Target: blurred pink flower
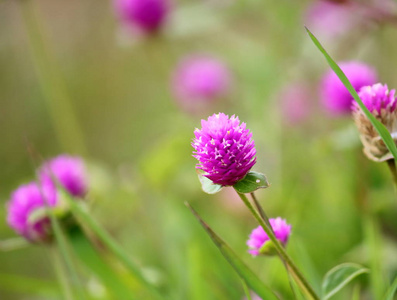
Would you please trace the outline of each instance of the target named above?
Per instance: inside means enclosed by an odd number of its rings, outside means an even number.
[[[53,207],[57,205],[57,198],[56,191],[53,186],[48,181],[44,181],[41,186],[33,182],[21,186],[12,193],[11,198],[7,204],[7,224],[19,234],[23,236],[30,241],[34,242],[47,240],[50,235],[49,230],[50,226],[49,217],[45,214],[40,214],[36,217],[32,219],[33,213],[48,206]]]
[[[353,98],[335,73],[330,69],[324,76],[321,83],[321,89],[322,103],[327,111],[332,115],[337,116],[350,114]],[[347,62],[342,62],[338,64],[347,77],[357,92],[361,87],[374,84],[378,81],[377,74],[374,68],[364,63],[356,61],[351,61]]]
[[[47,162],[40,168],[39,173],[41,181],[47,181],[52,182],[53,176],[65,190],[73,196],[78,197],[84,197],[87,192],[87,178],[85,166],[84,161],[79,157],[72,156],[63,154],[56,157]]]
[[[181,105],[187,108],[191,107],[193,108],[201,103],[208,103],[225,96],[229,93],[231,86],[231,72],[223,62],[213,57],[201,55],[194,55],[182,59],[174,72],[172,79],[172,87],[174,95]]]
[[[309,101],[310,97],[310,94],[307,88],[301,84],[297,83],[298,84],[292,84],[286,87],[281,91],[280,96],[280,100],[282,117],[284,121],[291,125],[296,125],[305,121],[309,115],[311,109]]]
[[[330,1],[318,0],[320,1],[313,1],[307,9],[304,18],[304,22],[307,27],[313,32],[317,34],[324,35],[330,37],[334,37],[339,35],[344,32],[349,30],[353,26],[355,22],[354,11],[351,6],[347,3],[334,3]]]
[[[250,235],[247,244],[250,249],[248,252],[254,256],[257,256],[261,254],[261,249],[266,243],[270,241],[268,236],[261,226],[259,226],[253,230]],[[277,239],[284,245],[287,243],[291,232],[291,225],[287,224],[285,220],[279,217],[272,219],[274,218],[269,219],[270,224],[272,228]]]
[[[169,13],[169,4],[168,0],[114,0],[114,5],[115,11],[117,15],[120,20],[125,26],[133,29],[139,32],[146,34],[157,32],[164,24],[166,20]]]

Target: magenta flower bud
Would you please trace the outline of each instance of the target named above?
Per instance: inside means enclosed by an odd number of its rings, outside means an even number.
[[[369,86],[365,86],[361,88],[358,94],[360,98],[364,104],[371,113],[375,115],[382,115],[382,111],[389,114],[393,112],[396,107],[396,103],[395,90],[391,90],[390,93],[387,85],[383,85],[379,83]],[[353,102],[353,111],[361,110],[356,102],[355,102]]]
[[[230,89],[231,83],[231,75],[229,70],[224,63],[217,59],[206,56],[201,56],[197,55],[186,58],[181,61],[174,72],[172,83],[173,91],[175,96],[180,103],[187,105],[199,102],[209,102],[223,97],[227,95]]]
[[[239,118],[234,115],[230,117],[222,113],[211,115],[207,120],[201,120],[202,129],[196,129],[194,133],[195,135],[192,145],[195,151],[193,156],[200,162],[195,168],[205,171],[203,175],[211,180],[216,184],[224,186],[229,186],[233,185],[238,181],[244,178],[256,162],[256,151],[254,142],[252,138],[252,133],[247,129],[245,123],[240,123]]]
[[[389,131],[396,143],[397,133],[397,120],[396,99],[395,90],[390,90],[389,92],[387,85],[383,85],[379,83],[371,86],[366,86],[361,88],[358,94],[363,103],[368,109]],[[364,146],[364,152],[369,159],[379,162],[393,158],[377,131],[356,102],[352,104],[353,117],[360,133],[360,138]]]
[[[322,99],[324,107],[327,109],[329,113],[336,116],[351,113],[351,108],[353,99],[349,92],[333,71],[329,70],[325,75],[322,81]],[[343,62],[339,64],[340,67],[347,77],[356,91],[360,90],[361,87],[374,84],[377,80],[377,75],[375,70],[370,66],[360,62],[350,61],[352,62]]]
[[[153,33],[159,30],[164,24],[166,20],[169,10],[169,3],[165,0],[114,0],[114,4],[116,13],[121,21],[126,25],[144,33]]]
[[[48,181],[43,183],[41,187],[35,183],[31,183],[21,186],[12,193],[10,201],[7,204],[7,224],[19,234],[23,236],[27,239],[33,242],[44,241],[50,237],[49,228],[50,230],[50,221],[48,216],[40,210],[46,207],[54,207],[57,203],[57,197],[56,192],[52,184],[51,185]],[[36,217],[34,214],[36,211]]]
[[[85,167],[83,160],[80,158],[67,155],[61,155],[54,158],[44,164],[39,171],[41,180],[55,180],[70,194],[75,197],[84,197],[87,192],[87,179]]]
[[[248,252],[254,256],[257,256],[261,254],[267,254],[263,250],[265,249],[267,244],[271,242],[268,236],[261,226],[259,226],[252,231],[247,242],[247,244],[250,249]],[[289,237],[291,233],[291,225],[287,224],[285,220],[279,217],[272,219],[274,218],[269,219],[270,225],[272,226],[274,233],[276,237],[284,246],[287,244]]]

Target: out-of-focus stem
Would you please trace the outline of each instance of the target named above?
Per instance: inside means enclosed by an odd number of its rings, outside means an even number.
[[[298,281],[300,287],[302,288],[304,293],[311,297],[311,299],[320,300],[319,296],[316,293],[304,276],[286,252],[284,248],[275,236],[272,229],[263,220],[259,214],[254,208],[245,195],[237,192],[237,193],[250,211],[254,217],[264,230],[275,247],[281,259],[288,265],[290,270],[294,277]]]
[[[397,188],[397,173],[395,161],[394,159],[389,159],[391,160],[387,160],[387,163],[392,175],[393,181],[396,188]]]
[[[50,246],[49,249],[50,255],[55,272],[61,288],[62,290],[63,296],[65,300],[72,300],[74,299],[72,293],[71,288],[67,279],[66,273],[62,261],[57,252],[57,250],[54,246]]]
[[[51,117],[52,121],[59,143],[65,151],[77,152],[83,155],[87,153],[82,131],[77,119],[74,113],[70,99],[66,92],[63,80],[54,58],[49,48],[45,38],[44,30],[36,11],[35,5],[35,1],[29,0],[21,0],[19,1],[26,32],[28,36],[30,49],[38,74],[41,87],[43,92],[46,105]]]
[[[83,207],[71,198],[66,196],[65,199],[70,206],[73,213],[78,217],[78,221],[84,226],[90,229],[109,250],[116,256],[138,281],[150,291],[151,291],[154,298],[152,299],[157,299],[161,300],[165,298],[155,286],[148,282],[136,264],[129,258],[128,254],[96,221],[90,214],[85,211]]]

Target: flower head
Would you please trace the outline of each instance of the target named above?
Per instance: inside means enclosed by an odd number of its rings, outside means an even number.
[[[316,32],[322,36],[330,38],[330,39],[338,37],[347,32],[354,27],[355,27],[359,19],[353,12],[357,13],[357,9],[354,10],[354,7],[348,3],[342,3],[347,1],[341,0],[329,1],[319,0],[311,2],[304,16],[304,22],[312,31]]]
[[[31,183],[21,186],[13,192],[7,206],[7,222],[11,228],[12,228],[19,234],[23,236],[27,239],[33,242],[46,240],[49,236],[49,228],[50,224],[48,216],[45,214],[38,214],[34,217],[34,213],[46,207],[46,206],[53,207],[57,205],[57,195],[52,184],[45,183],[40,186],[35,183]]]
[[[177,99],[182,103],[207,102],[212,101],[225,96],[229,91],[231,83],[231,75],[229,70],[224,63],[217,59],[212,57],[200,55],[186,57],[180,62],[175,71],[173,77],[172,85],[174,93]]]
[[[195,129],[195,138],[192,144],[195,150],[194,156],[199,162],[197,168],[204,171],[204,175],[215,183],[224,186],[234,185],[237,181],[242,180],[256,162],[256,151],[251,132],[247,129],[245,123],[240,123],[239,118],[234,115],[230,117],[222,113],[211,115],[207,120],[201,120],[202,129]]]
[[[135,28],[144,33],[153,33],[159,30],[164,23],[168,14],[169,8],[167,0],[115,0],[114,4],[116,13],[122,22],[126,25]]]
[[[394,140],[396,140],[397,126],[397,120],[396,99],[395,90],[390,90],[389,92],[387,85],[383,85],[379,83],[371,86],[362,87],[358,94],[360,98],[369,111],[389,130]],[[391,154],[376,130],[356,102],[354,102],[352,106],[354,120],[359,130],[361,140],[364,146],[364,152],[370,160],[379,161],[384,161],[393,157]]]
[[[321,89],[322,95],[322,101],[324,106],[330,114],[337,116],[351,113],[351,108],[353,99],[348,91],[343,84],[332,70],[329,70],[325,75],[322,81]],[[340,67],[347,77],[356,91],[358,91],[361,87],[374,84],[377,80],[377,76],[376,72],[372,67],[360,62],[350,61],[352,62],[343,62],[339,64]]]
[[[84,197],[87,191],[87,179],[85,167],[83,160],[81,158],[67,155],[61,155],[54,158],[43,165],[39,172],[40,178],[42,181],[56,179],[62,186],[67,191],[72,195],[76,197]]]
[[[254,256],[257,256],[261,254],[261,249],[266,243],[270,241],[268,236],[261,226],[259,226],[252,231],[247,242],[247,244],[250,249],[248,252]],[[284,246],[287,244],[291,231],[291,225],[287,224],[285,220],[279,217],[273,219],[269,219],[270,224],[273,230],[276,237]]]

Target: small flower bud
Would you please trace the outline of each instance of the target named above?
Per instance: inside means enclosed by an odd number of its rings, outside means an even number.
[[[250,235],[247,244],[250,249],[248,251],[251,255],[255,256],[262,255],[272,255],[277,254],[273,244],[270,240],[268,236],[261,226],[259,226],[253,230]],[[287,244],[289,237],[291,233],[291,225],[287,224],[285,220],[279,217],[274,219],[269,219],[270,224],[273,230],[276,237],[284,246]]]

